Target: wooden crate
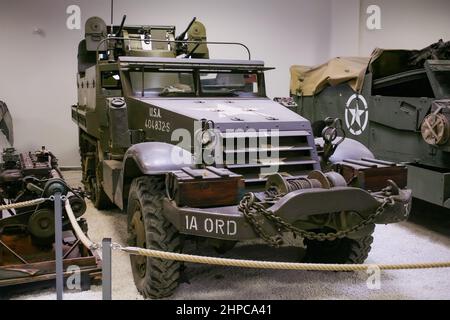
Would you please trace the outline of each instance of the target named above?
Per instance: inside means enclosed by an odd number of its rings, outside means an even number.
[[[184,168],[182,170],[171,173],[169,184],[169,193],[178,206],[185,206],[198,208],[202,208],[224,206],[229,206],[238,204],[245,190],[245,183],[241,175],[235,174],[226,169],[221,169],[213,167],[208,167],[200,169]]]
[[[388,185],[387,180],[392,180],[401,188],[405,188],[407,184],[407,169],[405,165],[395,163],[376,159],[369,159],[365,158],[360,160],[348,159],[339,162],[336,166],[336,170],[343,175],[349,185],[372,191],[374,192],[379,191]]]

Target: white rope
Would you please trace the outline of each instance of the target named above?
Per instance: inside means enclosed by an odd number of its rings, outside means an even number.
[[[43,198],[37,198],[39,199],[28,200],[30,201],[25,201],[17,203],[9,203],[11,204],[0,205],[0,211],[11,209],[16,209],[34,206],[45,202],[45,201],[49,199]]]
[[[415,263],[401,264],[320,264],[279,262],[233,259],[210,257],[183,254],[131,247],[120,247],[117,248],[129,254],[138,255],[156,258],[179,261],[194,263],[247,268],[293,270],[316,271],[356,271],[367,270],[371,268],[378,268],[381,270],[393,270],[416,269],[450,268],[450,262]]]
[[[267,269],[290,270],[319,271],[356,271],[367,270],[371,268],[377,268],[383,270],[427,269],[442,268],[450,268],[450,262],[413,263],[401,264],[325,264],[297,263],[266,261],[247,260],[209,257],[162,251],[132,247],[123,247],[117,243],[113,243],[111,248],[130,254],[177,261],[201,264],[249,268]],[[66,211],[75,233],[84,246],[92,250],[97,250],[102,246],[93,242],[86,236],[78,224],[68,200],[66,200],[65,205]]]
[[[65,202],[65,209],[68,217],[72,226],[73,230],[78,238],[86,248],[93,250],[98,249],[100,246],[91,241],[85,234],[79,225],[71,207],[69,200],[67,199]]]

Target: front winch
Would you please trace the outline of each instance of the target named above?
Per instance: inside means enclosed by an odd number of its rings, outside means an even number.
[[[274,192],[280,195],[285,195],[294,191],[308,189],[322,188],[323,189],[329,189],[333,187],[346,186],[346,182],[343,176],[339,174],[334,172],[325,173],[316,170],[311,172],[307,177],[284,177],[280,174],[274,174],[268,177],[266,184],[266,191],[270,193]]]
[[[289,232],[304,239],[323,242],[355,236],[360,236],[368,231],[373,232],[373,224],[396,222],[407,219],[409,212],[409,205],[411,201],[411,190],[401,190],[393,181],[389,180],[389,186],[378,192],[370,194],[366,192],[367,200],[372,200],[371,208],[361,211],[354,209],[342,211],[337,209],[328,213],[323,213],[317,216],[325,216],[323,228],[337,227],[331,232],[318,232],[300,227],[308,223],[309,216],[305,216],[306,220],[293,221],[289,222],[282,218],[283,212],[278,202],[288,203],[295,197],[300,195],[299,191],[312,193],[328,189],[341,188],[341,191],[356,191],[356,189],[347,187],[345,180],[340,174],[334,172],[330,173],[323,173],[319,171],[313,171],[306,177],[284,177],[278,173],[267,178],[266,191],[264,198],[253,193],[246,194],[239,204],[239,209],[258,236],[271,246],[278,247],[283,243],[282,233]],[[277,230],[277,234],[270,234],[262,221],[268,221],[272,230]],[[359,217],[355,220],[355,214]]]

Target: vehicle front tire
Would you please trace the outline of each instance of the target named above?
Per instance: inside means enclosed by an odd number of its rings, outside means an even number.
[[[355,239],[346,238],[338,239],[331,241],[323,241],[309,240],[305,239],[304,243],[307,247],[305,256],[303,260],[309,263],[321,263],[344,264],[361,264],[366,260],[371,249],[371,245],[373,242],[373,237],[371,233],[361,238]]]
[[[145,176],[134,179],[130,188],[127,211],[128,215],[128,245],[133,246],[163,251],[180,253],[182,250],[181,239],[180,235],[176,229],[165,217],[163,213],[163,201],[165,194],[165,190],[164,179],[157,177],[151,177]],[[177,261],[165,260],[149,257],[131,255],[130,260],[135,284],[139,292],[146,298],[158,299],[168,297],[172,295],[178,286],[180,277],[180,273],[182,264]]]

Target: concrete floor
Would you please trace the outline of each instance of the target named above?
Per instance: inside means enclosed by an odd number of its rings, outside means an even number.
[[[368,276],[365,272],[308,272],[261,270],[220,267],[213,267],[205,265],[188,265],[186,271],[186,282],[181,284],[173,299],[394,299],[450,299],[450,269],[413,270],[405,271],[383,271],[381,276],[380,290],[369,290],[366,284]],[[374,236],[375,240],[367,263],[397,263],[450,261],[450,211],[415,202],[414,213],[408,222],[384,226],[377,226]],[[115,242],[126,243],[126,217],[117,210],[109,211],[98,211],[89,203],[88,211],[85,216],[88,220],[90,237],[95,241],[100,241],[104,237],[112,237]],[[301,254],[300,249],[289,247],[278,249],[273,249],[258,243],[239,245],[224,257],[259,259],[277,261],[294,261]],[[132,278],[128,255],[117,252],[113,256],[113,299],[142,299],[136,290]],[[101,299],[101,287],[95,286],[90,291],[79,293],[65,293],[65,299]],[[54,299],[55,295],[52,290],[34,292],[24,295],[14,296],[13,299]],[[72,184],[77,185],[79,180],[79,172],[66,172],[66,177]],[[218,255],[211,251],[202,248],[198,254],[209,255]]]

